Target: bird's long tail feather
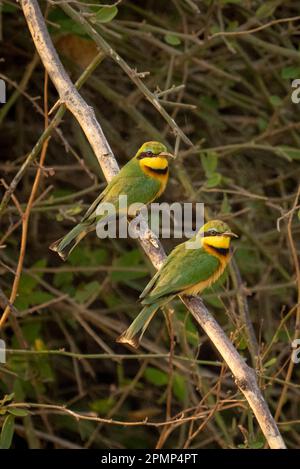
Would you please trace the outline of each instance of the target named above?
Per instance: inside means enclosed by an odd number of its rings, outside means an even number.
[[[74,248],[89,231],[87,224],[80,223],[74,227],[69,233],[56,241],[49,246],[49,249],[58,253],[59,256],[64,260],[66,260]]]
[[[155,303],[149,306],[145,306],[129,327],[118,337],[116,341],[124,344],[128,344],[137,349],[139,345],[145,331],[156,312],[160,308],[160,303]]]

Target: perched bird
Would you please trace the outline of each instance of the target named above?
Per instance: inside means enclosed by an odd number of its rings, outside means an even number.
[[[160,269],[148,284],[140,296],[141,302],[144,307],[130,326],[116,341],[128,344],[136,348],[138,345],[149,323],[158,309],[164,306],[169,302],[177,295],[195,295],[201,292],[206,288],[211,286],[223,273],[230,259],[230,246],[231,238],[239,237],[232,232],[227,224],[219,220],[213,220],[203,225],[195,236],[186,242],[179,244],[168,256]]]
[[[119,195],[126,195],[128,208],[135,203],[141,203],[146,204],[150,203],[160,196],[164,191],[168,181],[169,171],[169,165],[168,158],[175,158],[172,154],[167,152],[166,146],[159,142],[151,141],[143,144],[135,155],[109,183],[103,192],[97,197],[80,222],[66,235],[50,245],[50,249],[58,253],[63,260],[66,260],[69,255],[74,248],[87,233],[94,230],[98,222],[106,216],[97,216],[97,211],[102,203],[110,203],[115,206],[116,212],[120,214],[118,210],[119,200]],[[130,216],[134,216],[134,213],[129,213]]]

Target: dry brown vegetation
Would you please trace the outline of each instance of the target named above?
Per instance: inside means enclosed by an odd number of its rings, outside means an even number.
[[[64,264],[47,247],[71,228],[106,183],[96,159],[78,123],[61,105],[48,114],[59,96],[38,58],[20,6],[5,0],[1,4],[1,77],[7,83],[7,103],[0,104],[1,156],[0,306],[3,311],[1,337],[7,344],[7,363],[0,366],[0,425],[4,423],[1,444],[14,447],[161,448],[262,448],[266,443],[244,397],[235,385],[227,365],[180,301],[173,303],[174,315],[157,315],[144,337],[141,349],[134,353],[114,341],[139,311],[138,297],[154,270],[138,244],[132,240],[100,240],[93,234],[87,237]],[[174,118],[183,135],[164,201],[205,202],[207,217],[223,217],[240,236],[226,282],[204,293],[203,300],[244,358],[256,369],[259,385],[288,447],[299,448],[299,366],[291,361],[291,342],[300,335],[299,206],[299,105],[292,103],[292,80],[300,77],[300,5],[291,1],[217,1],[173,0],[169,2],[149,1],[123,1],[104,11],[90,2],[39,2],[58,53],[73,83],[81,76],[81,95],[93,108],[121,167],[144,141],[156,138],[174,148],[176,137],[168,119]],[[89,29],[76,21],[76,15],[85,19],[98,33],[98,44],[89,37]],[[101,37],[114,49],[109,58],[98,48]],[[157,97],[169,116],[161,115],[152,103]],[[162,240],[167,253],[180,240]],[[127,71],[114,58],[114,50],[124,59]],[[137,83],[137,78],[147,87],[146,95]]]

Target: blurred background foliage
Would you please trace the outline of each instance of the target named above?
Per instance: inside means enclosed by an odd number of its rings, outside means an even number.
[[[103,7],[95,0],[71,2],[71,7],[80,13],[141,78],[194,144],[191,148],[181,145],[163,201],[205,202],[207,217],[223,217],[240,235],[235,254],[235,264],[224,281],[203,295],[205,302],[246,360],[251,363],[251,346],[256,347],[247,318],[253,324],[259,355],[255,365],[265,397],[289,447],[299,447],[299,365],[290,365],[291,341],[299,335],[299,294],[296,287],[297,253],[300,232],[298,190],[300,167],[299,105],[291,101],[293,79],[300,78],[300,4],[292,1],[219,0],[121,1]],[[31,210],[27,247],[14,312],[1,334],[9,349],[23,349],[20,353],[7,351],[7,363],[0,366],[0,418],[2,447],[173,448],[264,447],[264,441],[241,394],[237,390],[225,365],[205,335],[198,329],[180,301],[173,303],[174,314],[164,316],[162,311],[151,324],[137,353],[115,343],[115,339],[139,311],[138,297],[154,271],[134,240],[100,240],[91,233],[63,264],[47,246],[70,229],[106,184],[97,162],[77,122],[67,113],[49,142],[37,198]],[[19,5],[9,0],[1,1],[1,78],[7,82],[7,103],[0,106],[2,195],[44,130],[43,103],[45,73],[36,53]],[[82,86],[81,94],[93,108],[120,165],[125,164],[143,142],[150,139],[162,140],[174,148],[175,134],[115,61],[105,57]],[[74,82],[99,51],[81,24],[76,22],[63,10],[63,2],[39,2],[60,58]],[[1,217],[0,246],[1,308],[9,297],[18,259],[21,233],[20,211],[26,207],[38,163],[30,164]],[[49,81],[48,110],[56,103],[57,92]],[[180,240],[162,240],[167,253]],[[75,419],[65,408],[89,417]]]

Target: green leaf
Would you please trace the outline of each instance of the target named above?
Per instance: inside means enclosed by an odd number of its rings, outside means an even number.
[[[13,399],[15,394],[13,393],[9,394],[5,394],[3,398],[3,399],[0,400],[0,405],[3,405],[8,402],[12,400]]]
[[[53,282],[56,287],[62,287],[71,285],[73,280],[74,275],[73,272],[56,272],[54,276]]]
[[[211,188],[215,187],[219,185],[222,179],[222,177],[220,173],[212,173],[206,182],[206,187]]]
[[[55,7],[50,10],[48,18],[49,24],[48,28],[50,33],[55,35],[63,33],[69,33],[81,36],[85,36],[88,40],[89,38],[80,24],[77,23],[72,19],[58,7]],[[63,194],[61,195],[67,195],[67,193]]]
[[[260,131],[264,131],[267,128],[268,124],[267,120],[261,117],[260,116],[257,120],[258,127]]]
[[[40,337],[41,333],[41,322],[40,318],[35,320],[27,323],[23,325],[22,330],[23,333],[27,341],[31,344],[33,344],[36,339]]]
[[[217,167],[218,163],[218,156],[216,152],[212,151],[207,151],[205,152],[201,152],[200,157],[202,166],[207,177],[210,177],[215,171]]]
[[[101,287],[98,281],[93,281],[86,284],[81,288],[77,289],[75,295],[75,300],[79,302],[79,303],[83,303],[89,299],[95,294],[99,292]]]
[[[269,100],[271,104],[275,107],[278,107],[282,105],[282,100],[279,96],[275,95],[273,95],[269,97]]]
[[[177,46],[181,44],[181,39],[177,36],[173,34],[166,34],[164,37],[165,42],[173,46]]]
[[[53,382],[55,377],[50,364],[49,358],[45,355],[39,355],[41,356],[37,356],[35,361],[35,365],[38,371],[39,380],[43,382]],[[48,350],[45,344],[41,338],[37,338],[34,343],[34,348],[38,351]]]
[[[129,267],[129,269],[126,273],[123,268],[122,271],[116,271],[112,272],[111,277],[113,281],[118,281],[127,284],[128,281],[138,279],[147,276],[147,271],[130,271],[130,268],[143,268],[144,266],[143,259],[139,250],[134,248],[133,250],[125,253],[120,257],[113,262],[113,267]]]
[[[246,339],[242,334],[239,338],[238,345],[238,350],[246,350],[248,346],[247,343]]]
[[[63,188],[57,188],[51,192],[51,195],[46,199],[48,203],[52,203],[51,204],[55,201],[55,199],[67,196],[72,195],[72,190]]]
[[[5,13],[16,13],[14,12],[18,9],[18,5],[7,4],[5,3],[1,5],[2,7],[2,12]]]
[[[290,338],[289,333],[285,330],[281,329],[278,333],[276,342],[279,342],[290,343]]]
[[[123,300],[119,299],[121,298],[114,293],[116,292],[102,291],[101,294],[101,300],[104,301],[108,308],[113,308],[121,305]]]
[[[45,258],[41,259],[35,262],[32,266],[32,267],[37,268],[41,268],[41,269],[46,267],[47,265],[47,259],[43,259]],[[36,274],[38,277],[42,277],[43,276],[43,272],[36,272]]]
[[[89,440],[92,434],[94,434],[94,432],[96,428],[95,424],[96,422],[87,421],[79,420],[76,424],[77,428],[76,428],[72,431],[74,432],[78,431],[82,440],[85,441]]]
[[[236,4],[241,2],[241,0],[220,0],[220,2],[222,5],[231,4]]]
[[[275,363],[276,365],[277,359],[278,358],[274,357],[273,358],[269,360],[269,361],[264,364],[264,367],[267,368],[273,366]]]
[[[81,246],[77,246],[75,250],[71,253],[68,259],[71,265],[76,266],[83,266],[88,265],[87,263],[90,257],[90,250],[85,246],[79,245]]]
[[[185,330],[186,338],[189,343],[193,346],[195,346],[199,345],[199,337],[198,330],[191,318],[191,314],[187,316],[186,311],[187,310],[182,310],[178,308],[176,308],[176,315],[181,323]]]
[[[107,23],[113,20],[113,18],[117,15],[118,11],[118,8],[115,6],[111,6],[113,7],[106,6],[108,7],[104,7],[100,8],[98,12],[96,13],[95,18],[96,22],[103,23]]]
[[[227,214],[231,212],[231,207],[228,198],[227,194],[225,193],[223,197],[223,200],[221,206],[221,213]]]
[[[177,373],[174,373],[172,386],[174,394],[177,398],[179,400],[182,402],[184,402],[185,401],[186,393],[187,392],[185,378],[181,375]]]
[[[69,33],[80,36],[86,36],[86,33],[82,26],[70,18],[66,18],[56,22],[59,24],[60,28],[60,33]]]
[[[186,332],[187,339],[189,343],[193,346],[195,346],[199,345],[199,335],[198,331],[191,318],[190,314],[189,316],[185,322]]]
[[[89,404],[91,405],[89,405],[91,409],[99,414],[105,414],[114,406],[116,402],[115,400],[111,395],[110,397],[101,399],[94,400],[94,401]]]
[[[26,302],[26,308],[30,302],[28,298],[38,284],[38,280],[28,274],[24,273],[23,272],[20,279],[19,288],[19,295],[18,299],[20,303],[24,300],[25,304]],[[46,267],[47,263],[47,259],[40,259],[32,265],[32,267],[37,268],[42,268]],[[36,272],[36,276],[40,278],[42,278],[43,274],[43,272]],[[19,303],[17,307],[21,307],[19,305]]]
[[[292,147],[286,145],[282,145],[275,148],[277,149],[283,153],[289,158],[295,160],[300,160],[300,149]]]
[[[199,98],[200,103],[200,107],[207,107],[211,110],[218,110],[219,105],[218,101],[215,97],[209,96],[203,96]]]
[[[21,293],[19,290],[19,296],[16,299],[14,303],[14,305],[16,308],[16,309],[21,311],[26,309],[29,308],[30,304],[28,299],[29,298],[23,295],[20,295]]]
[[[29,301],[31,305],[37,305],[45,303],[53,299],[54,297],[55,296],[47,292],[40,290],[36,290],[38,291],[35,291],[30,294]]]
[[[219,296],[208,296],[210,297],[205,298],[205,300],[209,305],[215,307],[213,308],[218,308],[222,309],[223,308],[223,304],[221,300],[217,297]]]
[[[62,214],[58,213],[57,212],[55,219],[56,217],[56,221],[60,222],[64,220],[64,218]]]
[[[262,440],[257,440],[249,443],[249,448],[252,449],[259,449],[263,448],[265,444],[265,440],[264,440],[260,439]]]
[[[15,398],[18,401],[24,401],[25,397],[25,395],[23,387],[23,383],[22,379],[18,378],[14,381],[13,387]]]
[[[106,250],[102,248],[96,249],[97,250],[92,250],[85,246],[78,246],[71,254],[68,259],[71,264],[75,266],[91,266],[95,267],[103,264],[107,260],[108,254]]]
[[[216,24],[214,25],[212,25],[210,29],[210,32],[212,35],[217,33],[221,31],[220,26]]]
[[[101,265],[106,261],[108,257],[108,253],[106,249],[101,248],[93,250],[92,255],[93,259],[92,260],[92,265],[96,266]]]
[[[150,366],[145,370],[144,375],[147,381],[156,386],[165,386],[168,382],[168,374],[156,368]]]
[[[289,66],[291,67],[286,67],[281,70],[281,77],[284,79],[291,79],[298,78],[300,75],[300,67],[298,66]]]
[[[14,429],[14,420],[15,420],[13,415],[8,415],[5,419],[3,424],[1,433],[0,438],[0,449],[9,449],[11,445],[13,437]]]
[[[227,26],[226,31],[232,32],[236,31],[239,26],[239,22],[235,20],[234,21],[230,21]]]
[[[7,409],[9,413],[15,416],[20,417],[24,417],[28,415],[28,411],[24,409],[18,408],[11,408]]]
[[[83,209],[81,204],[79,203],[72,206],[72,207],[65,210],[64,211],[64,218],[74,217],[75,216],[81,213]]]
[[[266,1],[257,9],[255,14],[257,18],[261,19],[266,18],[273,15],[276,9],[279,5],[281,2],[281,0],[272,0],[270,1]]]
[[[23,294],[25,295],[30,294],[38,283],[38,281],[34,278],[27,274],[23,273],[22,273],[19,284],[19,293],[20,295]]]
[[[260,259],[257,251],[256,251],[251,247],[249,247],[245,245],[244,246],[240,245],[239,248],[235,254],[235,258],[240,268],[242,273],[256,273],[259,271],[260,265]]]

